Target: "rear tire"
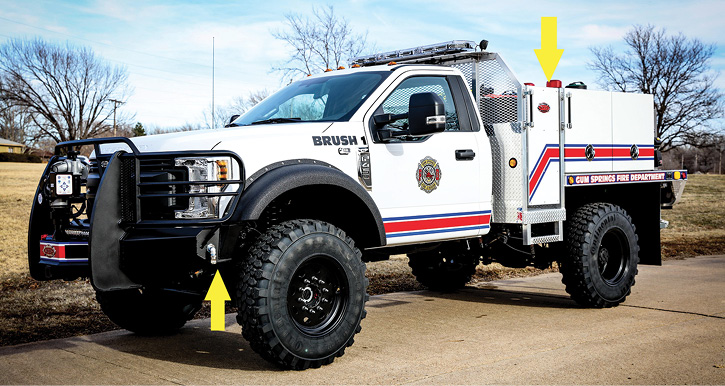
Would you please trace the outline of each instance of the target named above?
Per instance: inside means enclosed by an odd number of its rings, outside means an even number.
[[[479,258],[469,253],[459,251],[449,248],[439,248],[429,251],[408,254],[410,266],[413,274],[421,284],[432,290],[441,291],[451,291],[464,287],[471,279],[479,262]]]
[[[239,303],[237,320],[242,326],[242,334],[249,342],[253,350],[269,361],[284,367],[298,370],[325,365],[333,362],[335,358],[343,355],[346,347],[353,345],[355,334],[361,330],[360,322],[366,316],[365,303],[368,298],[366,291],[368,280],[365,276],[365,265],[361,259],[361,253],[344,231],[328,223],[314,220],[293,220],[271,227],[253,245],[241,269],[237,298]]]
[[[152,291],[146,291],[142,293],[138,290],[123,290],[125,291],[96,292],[96,298],[100,305],[102,310],[112,322],[125,329],[141,335],[165,335],[173,333],[180,329],[186,322],[192,318],[201,307],[201,299],[197,301],[178,295]]]
[[[624,301],[631,291],[637,272],[639,246],[635,228],[630,217],[623,208],[607,203],[592,203],[579,208],[568,222],[566,235],[567,255],[559,264],[566,290],[576,302],[583,306],[600,308],[615,306]]]

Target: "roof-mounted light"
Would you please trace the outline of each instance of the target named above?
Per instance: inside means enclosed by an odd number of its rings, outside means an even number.
[[[392,51],[357,57],[352,60],[353,65],[363,65],[385,64],[393,61],[400,62],[406,60],[429,57],[438,55],[453,54],[463,52],[474,51],[478,44],[472,41],[462,40],[451,41],[405,49]]]

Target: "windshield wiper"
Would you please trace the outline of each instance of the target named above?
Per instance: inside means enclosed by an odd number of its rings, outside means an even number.
[[[284,123],[295,122],[299,122],[302,120],[299,118],[273,118],[269,119],[257,121],[250,123],[250,125],[262,124],[275,123]]]

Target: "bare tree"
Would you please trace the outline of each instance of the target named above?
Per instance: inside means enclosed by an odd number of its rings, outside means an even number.
[[[229,123],[229,119],[234,115],[241,115],[273,93],[267,89],[261,89],[259,90],[251,91],[245,96],[239,96],[235,98],[226,106],[216,106],[215,111],[215,116],[214,121],[211,127],[207,126],[206,128],[218,128],[223,127]],[[211,105],[210,107],[202,112],[203,116],[204,122],[211,122]]]
[[[26,133],[31,140],[48,137],[57,142],[94,137],[103,134],[113,127],[109,119],[113,113],[113,104],[110,99],[125,100],[128,93],[127,82],[128,75],[124,67],[110,65],[96,56],[91,49],[67,44],[63,46],[52,44],[38,38],[33,40],[10,39],[0,47],[0,98],[5,104],[29,111],[32,121],[32,133]]]
[[[335,15],[333,5],[321,8],[312,7],[312,17],[295,14],[285,14],[287,29],[272,32],[274,37],[287,43],[293,50],[290,58],[284,66],[272,69],[282,72],[285,78],[291,80],[296,77],[338,68],[348,63],[352,58],[361,54],[364,50],[369,49],[367,41],[367,32],[363,34],[354,34],[346,18]]]
[[[664,29],[657,30],[653,25],[643,26],[636,25],[625,35],[624,40],[628,47],[624,53],[617,52],[611,47],[590,47],[595,59],[588,66],[599,73],[598,83],[603,89],[627,92],[639,92],[653,94],[656,114],[656,135],[663,139],[663,151],[687,144],[695,144],[703,133],[712,131],[708,124],[714,120],[723,117],[723,94],[713,85],[717,75],[710,70],[710,60],[715,50],[715,45],[704,44],[699,39],[688,39],[683,34],[667,35]]]
[[[4,100],[0,99],[0,138],[6,139],[27,145],[30,145],[26,134],[32,124],[32,114],[25,108],[7,104]]]

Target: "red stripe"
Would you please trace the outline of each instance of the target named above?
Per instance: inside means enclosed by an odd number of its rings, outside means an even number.
[[[559,157],[559,148],[549,148],[545,150],[545,151],[540,162],[537,166],[534,173],[531,178],[529,184],[529,193],[533,192],[534,189],[538,181],[541,177],[550,159]]]
[[[566,148],[565,151],[565,157],[567,158],[582,157],[586,157],[585,152],[585,148]]]
[[[630,148],[622,148],[618,147],[614,148],[594,147],[596,154],[596,158],[612,158],[614,157],[631,158]],[[585,148],[565,148],[565,158],[582,158],[586,157],[585,152]],[[640,148],[639,157],[650,157],[654,156],[654,148]]]
[[[435,219],[420,220],[385,223],[384,225],[386,233],[421,230],[442,228],[446,228],[462,226],[481,225],[487,225],[490,221],[490,214],[480,215],[453,218]]]

